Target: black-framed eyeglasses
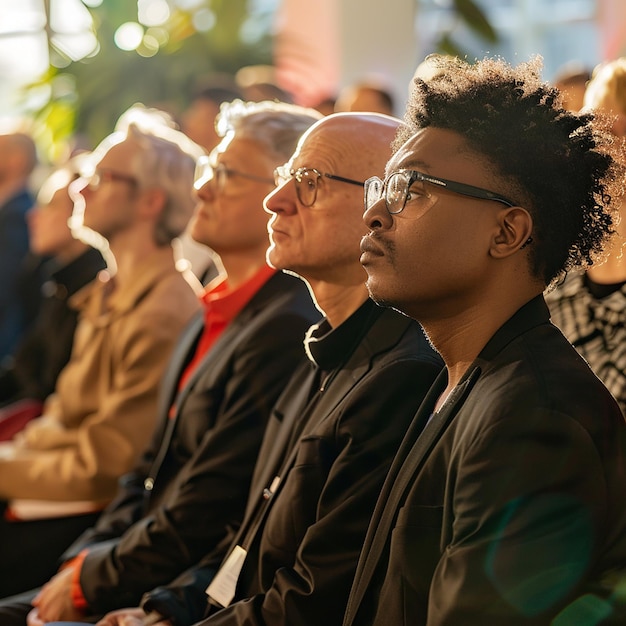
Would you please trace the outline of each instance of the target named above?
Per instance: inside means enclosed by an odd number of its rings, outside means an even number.
[[[197,160],[194,178],[194,188],[198,190],[208,183],[212,181],[218,194],[222,192],[229,177],[238,176],[250,180],[269,184],[273,184],[274,180],[269,177],[265,177],[247,173],[233,168],[228,168],[224,163],[215,164],[209,156],[202,156]]]
[[[436,202],[436,198],[429,192],[424,183],[428,183],[458,194],[478,199],[495,201],[510,207],[517,205],[512,201],[494,192],[478,187],[445,179],[434,177],[415,170],[403,170],[390,174],[384,181],[375,176],[368,179],[365,183],[365,211],[370,208],[384,196],[387,211],[391,214],[397,214],[403,211],[407,204],[414,204],[422,213],[429,209]]]
[[[295,180],[297,197],[300,203],[305,207],[310,207],[315,203],[316,199],[319,180],[323,177],[334,180],[363,187],[365,183],[333,174],[325,173],[321,172],[315,168],[301,167],[295,170],[286,166],[278,166],[274,172],[276,186],[282,185],[293,179]]]
[[[138,179],[133,176],[112,170],[106,169],[96,169],[92,174],[86,177],[86,186],[91,191],[96,191],[104,184],[108,182],[123,182],[136,187],[139,185]]]

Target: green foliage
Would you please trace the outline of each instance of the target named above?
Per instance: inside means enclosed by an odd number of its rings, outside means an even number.
[[[449,33],[446,32],[445,31],[437,42],[437,52],[451,56],[464,57],[464,54],[460,47],[456,44]]]
[[[35,113],[35,130],[40,144],[50,160],[54,161],[66,155],[72,138],[79,135],[83,147],[93,147],[111,131],[120,114],[136,102],[166,110],[176,116],[185,108],[194,89],[213,73],[234,73],[245,65],[268,64],[272,62],[271,38],[269,22],[266,29],[256,16],[260,39],[251,43],[241,39],[242,27],[249,18],[249,0],[198,0],[198,8],[211,9],[215,18],[214,28],[202,33],[194,27],[192,10],[173,9],[169,20],[160,30],[165,39],[156,53],[144,45],[133,51],[120,50],[114,43],[114,35],[121,23],[137,21],[137,3],[133,0],[104,0],[99,7],[90,9],[100,49],[91,57],[72,62],[51,46],[50,53],[54,64],[42,79],[26,87],[25,98],[48,93],[44,104]],[[452,0],[451,8],[457,16],[457,24],[464,24],[477,35],[491,43],[497,42],[497,35],[474,0]],[[453,40],[451,31],[442,34],[437,47],[440,52],[463,56],[462,48]]]
[[[490,43],[496,43],[498,40],[497,34],[478,5],[472,0],[454,0],[454,6],[456,11],[460,17],[467,25],[471,29],[480,37]]]
[[[468,53],[454,39],[452,35],[456,27],[461,25],[466,27],[471,31],[479,38],[490,44],[497,44],[499,39],[497,34],[480,7],[472,0],[452,0],[451,8],[456,16],[455,24],[449,30],[442,32],[436,44],[437,52],[454,56],[465,57]]]
[[[64,160],[67,156],[66,146],[74,134],[75,120],[75,108],[70,102],[62,100],[51,100],[40,112],[38,116],[38,122],[35,126],[33,134],[37,144],[43,152],[46,159],[51,163]]]
[[[207,32],[198,32],[193,25],[191,13],[174,8],[169,20],[161,29],[168,39],[153,56],[142,56],[142,48],[128,52],[120,49],[114,44],[114,33],[121,24],[138,20],[136,3],[128,0],[105,0],[99,7],[90,9],[100,48],[94,56],[75,62],[66,59],[62,70],[52,67],[41,80],[28,86],[27,92],[49,88],[50,101],[34,114],[38,134],[51,158],[67,149],[67,143],[74,134],[84,137],[83,142],[92,147],[110,133],[121,113],[136,102],[166,110],[176,116],[185,108],[195,87],[214,72],[234,74],[241,66],[271,63],[271,45],[269,32],[262,40],[253,45],[242,42],[240,34],[243,23],[248,17],[248,0],[212,0],[210,7],[215,16],[215,26]],[[73,85],[73,92],[60,94],[54,84],[59,81]],[[51,50],[51,58],[60,59],[59,51]]]
[[[51,163],[64,160],[67,156],[68,146],[74,134],[76,126],[77,96],[73,77],[59,72],[57,68],[50,66],[45,74],[38,80],[26,86],[23,95],[23,109],[28,110],[26,102],[29,97],[34,97],[45,102],[36,112],[33,119],[32,132],[41,154],[42,159]]]

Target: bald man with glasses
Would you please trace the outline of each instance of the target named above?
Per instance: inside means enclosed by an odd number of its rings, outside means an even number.
[[[202,563],[168,585],[154,590],[143,598],[143,611],[125,611],[105,617],[103,625],[141,624],[144,617],[163,623],[190,624],[209,613],[203,624],[339,624],[370,514],[390,462],[413,415],[441,367],[441,361],[427,343],[420,326],[396,312],[379,308],[367,296],[364,271],[359,261],[359,242],[366,231],[363,222],[363,181],[383,169],[399,120],[380,114],[345,114],[327,116],[306,132],[289,162],[274,171],[278,187],[264,199],[269,219],[270,245],[266,256],[271,266],[299,275],[308,286],[325,318],[309,330],[305,343],[307,360],[297,369],[273,409],[253,476],[242,527],[231,530],[227,553],[222,545],[206,555]]]
[[[363,187],[365,182],[327,173],[323,173],[314,168],[301,167],[295,170],[287,166],[279,166],[275,171],[275,182],[278,187],[295,178],[298,199],[303,207],[309,207],[315,204],[320,179],[325,178],[350,184]]]

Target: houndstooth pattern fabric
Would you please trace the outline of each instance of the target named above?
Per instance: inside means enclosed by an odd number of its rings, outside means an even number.
[[[552,321],[563,333],[588,363],[591,368],[604,383],[620,404],[622,412],[626,414],[626,284],[605,298],[599,299],[595,298],[586,287],[583,274],[570,274],[560,286],[546,295],[546,300],[550,308]]]

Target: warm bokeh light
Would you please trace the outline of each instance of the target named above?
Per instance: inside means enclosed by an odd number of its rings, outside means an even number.
[[[539,53],[544,59],[544,75],[549,81],[561,64],[574,59],[590,68],[603,58],[623,54],[626,38],[626,0],[555,0],[553,12],[540,11],[547,0],[475,0],[499,36],[497,44],[484,42],[473,29],[467,17],[460,14],[455,0],[385,0],[385,11],[379,11],[378,0],[167,0],[0,0],[0,118],[34,114],[39,124],[53,126],[51,142],[63,141],[76,123],[87,137],[101,137],[126,98],[156,102],[177,112],[184,107],[191,91],[213,73],[235,74],[246,65],[272,64],[274,71],[272,79],[299,103],[313,106],[326,99],[332,100],[343,85],[366,76],[382,76],[393,88],[399,115],[402,110],[410,79],[420,58],[451,41],[471,59],[492,53],[514,62]],[[72,76],[74,87],[54,82],[62,75]]]
[[[50,3],[50,13],[49,20],[52,31],[60,34],[79,33],[83,31],[88,31],[92,26],[92,18],[90,12],[82,3],[75,0],[56,0]]]
[[[138,19],[140,23],[146,26],[159,26],[167,22],[170,16],[170,10],[168,2],[165,0],[138,0]]]
[[[136,50],[142,42],[144,34],[144,29],[138,22],[126,22],[118,27],[114,35],[114,41],[116,46],[121,49],[127,51]]]
[[[202,8],[195,12],[192,18],[193,27],[200,32],[207,32],[213,28],[216,22],[216,18],[214,13],[210,9],[206,8]]]
[[[183,10],[190,11],[199,7],[203,5],[208,5],[207,0],[174,0],[173,4]]]
[[[146,30],[146,35],[155,39],[159,46],[163,46],[167,44],[169,40],[169,34],[166,29],[158,27],[151,27]]]
[[[151,57],[157,54],[160,48],[159,43],[156,38],[150,35],[146,34],[143,38],[141,43],[136,50],[139,55],[145,57]]]
[[[2,17],[0,21],[0,34],[24,33],[36,31],[44,28],[46,24],[45,16],[41,10],[39,3],[34,0],[22,0],[18,3],[5,0],[0,3],[0,10]]]

